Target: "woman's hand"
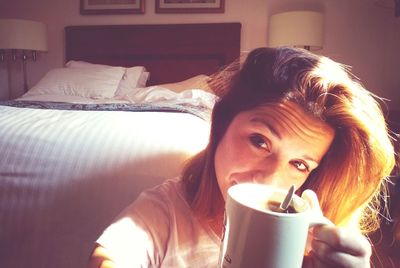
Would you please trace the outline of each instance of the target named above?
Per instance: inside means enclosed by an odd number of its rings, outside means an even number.
[[[112,259],[105,248],[97,244],[90,257],[88,264],[88,268],[111,268],[115,267],[114,263],[113,263]]]
[[[317,268],[315,267],[352,267],[363,268],[370,267],[371,246],[366,238],[361,233],[331,226],[319,226],[314,228],[313,233],[313,239],[311,243],[311,250],[308,258],[310,258],[312,265],[307,267]]]
[[[304,260],[303,267],[309,267],[316,268],[323,267],[348,268],[352,267],[363,268],[370,267],[371,246],[367,238],[358,231],[353,229],[340,228],[333,226],[324,225],[314,227],[312,233],[311,250]],[[312,191],[306,190],[301,196],[309,202],[313,210],[320,209],[316,194]]]

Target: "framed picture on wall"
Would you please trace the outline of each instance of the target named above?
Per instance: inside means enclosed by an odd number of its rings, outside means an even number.
[[[143,14],[145,9],[145,0],[80,0],[80,14],[86,15],[97,14]]]
[[[224,13],[224,0],[156,0],[156,13]]]

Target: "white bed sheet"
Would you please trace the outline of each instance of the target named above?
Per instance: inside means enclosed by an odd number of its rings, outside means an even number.
[[[125,95],[112,98],[95,99],[78,96],[59,94],[49,94],[25,95],[15,100],[30,101],[39,101],[81,103],[92,104],[115,103],[149,103],[147,104],[156,103],[160,104],[163,103],[187,103],[198,106],[202,106],[211,109],[218,97],[214,94],[201,89],[189,89],[177,92],[161,86],[152,86],[144,88],[138,88]]]
[[[177,176],[185,160],[205,147],[208,141],[209,123],[189,113],[145,112],[74,111],[19,108],[0,106],[0,267],[49,267],[54,268],[85,267],[93,242],[114,217],[144,189],[159,183],[168,178]]]
[[[22,101],[34,101],[55,102],[60,102],[77,103],[84,104],[82,103],[93,104],[114,103],[129,103],[128,101],[124,100],[120,100],[115,98],[103,99],[97,99],[89,98],[78,96],[67,95],[55,94],[37,94],[39,95],[23,96],[15,100]]]

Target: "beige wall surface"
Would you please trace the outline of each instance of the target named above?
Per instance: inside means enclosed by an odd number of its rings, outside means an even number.
[[[398,72],[400,65],[400,18],[395,18],[392,10],[379,7],[374,4],[375,0],[225,0],[225,12],[216,14],[156,14],[154,0],[145,0],[146,5],[144,14],[119,15],[79,15],[79,0],[0,0],[0,18],[12,18],[36,20],[47,24],[48,32],[48,52],[40,54],[37,62],[33,63],[29,61],[27,65],[29,86],[34,85],[51,68],[61,67],[64,62],[64,41],[63,30],[65,26],[74,25],[123,24],[158,24],[181,23],[242,22],[242,32],[241,49],[243,53],[260,46],[266,46],[268,25],[268,17],[278,12],[296,10],[313,10],[325,12],[325,23],[324,48],[316,52],[351,66],[353,74],[359,77],[365,86],[376,94],[391,100],[388,105],[393,108],[400,107],[400,76]],[[22,68],[20,62],[0,62],[0,99],[14,98],[22,94]]]

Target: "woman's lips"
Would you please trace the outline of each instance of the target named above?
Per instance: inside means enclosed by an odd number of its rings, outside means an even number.
[[[238,184],[238,181],[234,180],[232,182],[231,180],[230,186],[234,186],[234,185]]]
[[[247,182],[252,182],[254,178],[254,174],[248,173],[249,172],[244,172],[242,173],[235,173],[230,176],[229,183],[230,181],[229,186],[232,186],[236,184]]]

